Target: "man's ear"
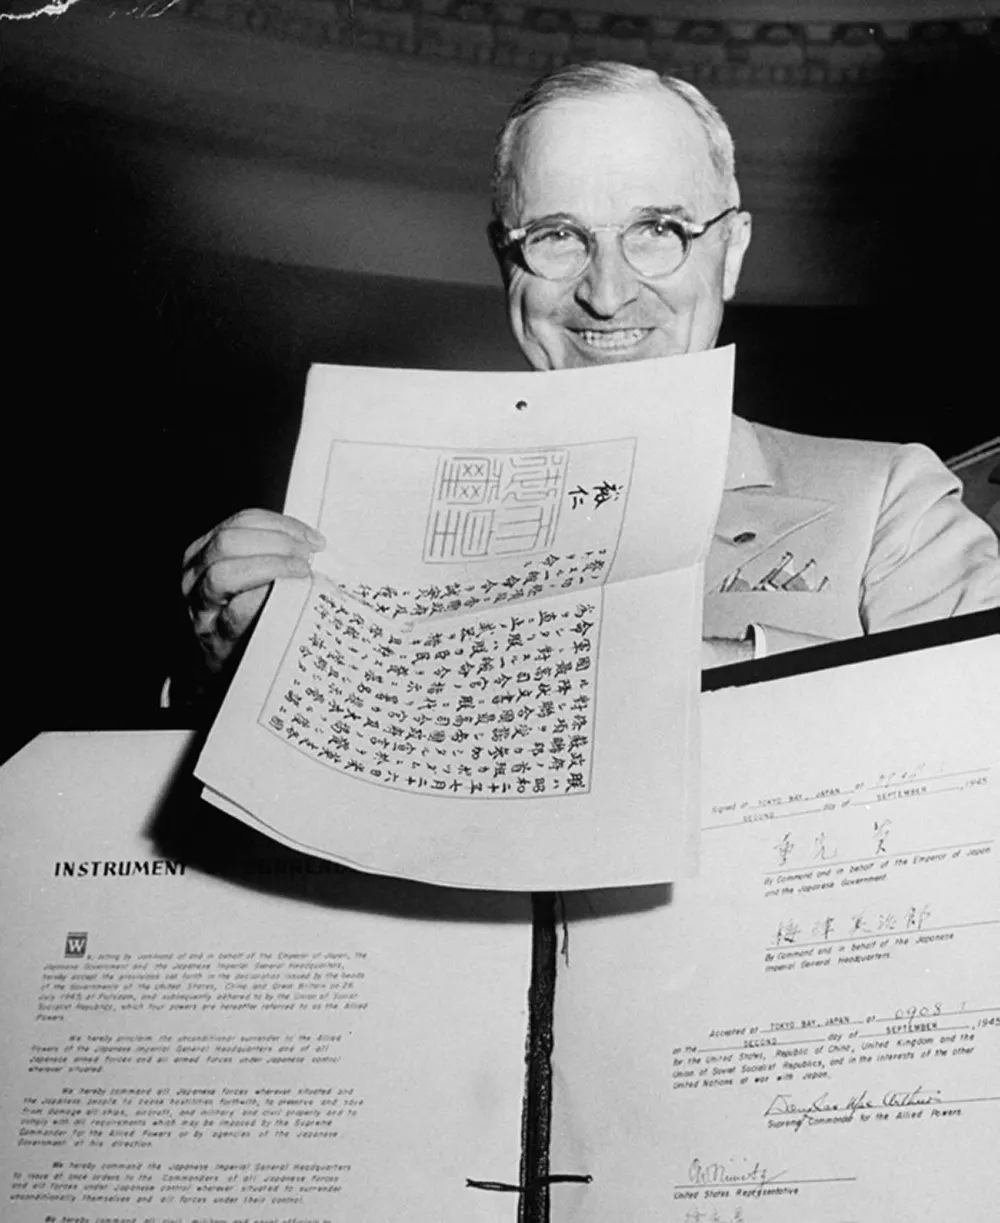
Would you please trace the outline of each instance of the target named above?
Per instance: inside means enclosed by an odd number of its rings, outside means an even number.
[[[752,218],[748,212],[740,211],[731,219],[724,262],[723,300],[727,302],[735,295],[744,257],[750,243],[752,230]]]
[[[499,267],[505,285],[509,276],[509,256],[503,245],[504,228],[501,222],[494,218],[487,226],[487,234],[491,249]]]

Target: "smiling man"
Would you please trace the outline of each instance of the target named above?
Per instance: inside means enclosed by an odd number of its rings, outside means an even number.
[[[703,351],[715,345],[726,301],[733,297],[751,233],[751,217],[741,209],[730,134],[717,110],[691,85],[621,63],[573,65],[540,80],[515,104],[498,139],[494,162],[493,247],[501,266],[513,336],[530,364],[541,371]],[[926,447],[807,437],[736,419],[733,428],[722,504],[706,568],[704,666],[714,665],[1000,605],[1000,563],[995,535],[961,504],[961,484]],[[275,577],[308,575],[310,554],[323,544],[317,533],[289,516],[251,509],[228,519],[193,543],[185,555],[182,586],[197,645],[188,691],[202,688],[197,676],[223,676]]]
[[[490,232],[505,283],[511,331],[528,361],[540,371],[702,351],[715,345],[726,302],[733,296],[751,234],[751,216],[740,208],[732,139],[719,112],[690,84],[622,63],[573,65],[538,81],[513,107],[497,141],[494,165],[494,221]],[[961,485],[926,448],[813,438],[734,420],[725,491],[706,571],[704,662],[707,666],[1000,605],[1000,566],[995,538],[960,502]]]
[[[740,210],[730,138],[722,122],[697,91],[679,83],[668,89],[653,74],[621,65],[597,64],[549,77],[514,108],[497,146],[494,177],[495,207],[494,242],[504,275],[511,331],[531,365],[541,370],[697,352],[714,346],[722,319],[723,303],[733,295],[750,235],[750,216]]]

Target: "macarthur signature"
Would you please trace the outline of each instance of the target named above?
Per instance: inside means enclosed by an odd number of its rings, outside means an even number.
[[[803,1122],[811,1124],[835,1114],[850,1118],[857,1113],[869,1110],[912,1109],[941,1103],[941,1093],[935,1089],[928,1089],[920,1085],[912,1088],[886,1091],[879,1096],[871,1097],[867,1089],[844,1097],[825,1092],[810,1099],[798,1099],[789,1093],[780,1093],[771,1100],[764,1112],[765,1117],[787,1117],[796,1121],[800,1127]]]

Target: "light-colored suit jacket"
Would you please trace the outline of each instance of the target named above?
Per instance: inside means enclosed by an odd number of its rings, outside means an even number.
[[[975,513],[986,521],[998,536],[1000,536],[1000,436],[980,444],[946,461],[947,467],[961,479],[963,484],[963,501]]]
[[[811,437],[750,423],[734,417],[724,495],[706,567],[704,636],[742,637],[751,623],[764,628],[768,654],[772,653],[1000,606],[1000,560],[996,535],[961,503],[961,483],[927,447]]]

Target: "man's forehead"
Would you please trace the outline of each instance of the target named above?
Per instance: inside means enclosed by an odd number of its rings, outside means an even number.
[[[679,206],[697,211],[714,193],[717,183],[709,152],[708,141],[700,121],[684,100],[664,89],[622,94],[602,94],[558,100],[529,116],[511,161],[515,180],[515,201],[519,208],[565,211],[610,206],[614,204]]]

